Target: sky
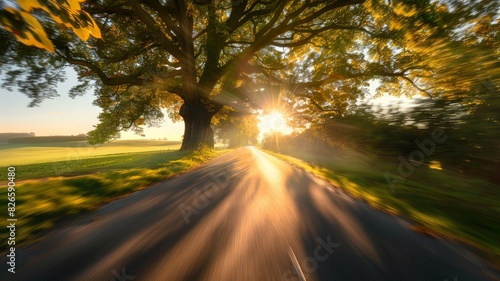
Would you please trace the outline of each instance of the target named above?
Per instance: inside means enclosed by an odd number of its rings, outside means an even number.
[[[60,85],[59,90],[60,97],[44,100],[38,107],[28,107],[30,100],[27,96],[16,91],[11,92],[0,87],[0,133],[15,132],[15,133],[34,132],[36,136],[63,135],[73,135],[84,134],[92,130],[94,125],[98,124],[99,107],[92,105],[94,99],[93,91],[90,91],[84,96],[77,97],[73,99],[68,96],[69,89],[76,84],[76,75],[72,69],[67,69],[68,81]],[[184,126],[183,122],[172,123],[166,116],[164,123],[158,128],[145,128],[145,137],[139,136],[132,132],[121,132],[121,139],[156,139],[181,140],[183,134]],[[376,103],[382,106],[396,103],[400,101],[407,104],[411,101],[406,98],[399,98],[386,95],[377,99]],[[266,124],[260,124],[261,130],[266,128]],[[372,85],[371,89],[372,93],[376,85]]]
[[[13,132],[19,133],[28,132],[34,132],[36,136],[63,135],[73,135],[84,134],[92,130],[94,125],[98,124],[98,116],[101,111],[99,107],[92,105],[94,98],[93,91],[90,91],[84,96],[77,97],[73,99],[68,96],[69,89],[76,84],[76,75],[72,69],[67,69],[68,81],[60,85],[59,90],[59,97],[45,100],[37,107],[28,107],[31,100],[25,95],[16,91],[11,92],[0,87],[0,133]],[[181,140],[183,134],[184,126],[182,122],[173,123],[166,117],[164,122],[160,128],[145,128],[145,137],[139,136],[132,132],[121,132],[121,139],[156,139]]]

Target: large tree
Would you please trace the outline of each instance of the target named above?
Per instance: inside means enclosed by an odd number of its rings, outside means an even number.
[[[72,89],[71,95],[83,95],[92,85],[96,90],[96,102],[103,110],[99,117],[100,123],[89,134],[91,144],[112,140],[121,130],[130,129],[140,132],[143,125],[155,124],[163,117],[162,109],[166,108],[173,119],[182,116],[185,126],[182,149],[192,149],[203,143],[213,145],[212,118],[225,105],[235,108],[262,107],[263,96],[286,92],[290,101],[298,97],[303,101],[292,106],[313,106],[322,112],[337,110],[332,104],[344,108],[366,92],[368,79],[381,76],[382,88],[395,85],[403,91],[424,93],[430,95],[440,92],[427,87],[441,60],[433,60],[427,53],[441,43],[441,58],[454,50],[444,41],[478,14],[484,17],[488,16],[456,1],[298,0],[146,0],[140,1],[90,0],[81,6],[93,17],[101,29],[102,39],[91,38],[85,43],[44,16],[39,17],[55,47],[55,53],[43,53],[37,50],[26,49],[16,43],[4,32],[0,36],[8,42],[1,50],[2,70],[7,64],[15,66],[5,73],[7,85],[16,85],[33,99],[33,105],[45,98],[54,96],[54,88],[64,76],[60,69],[70,64],[76,68],[80,84]],[[450,75],[437,76],[444,83],[449,81]],[[483,1],[476,5],[489,6]]]

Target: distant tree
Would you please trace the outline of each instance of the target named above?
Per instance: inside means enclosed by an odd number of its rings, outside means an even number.
[[[214,121],[214,127],[217,138],[223,141],[227,141],[229,143],[229,147],[235,147],[247,145],[252,145],[256,144],[259,132],[258,125],[257,127],[258,121],[255,115],[248,112],[246,113],[238,112],[227,107],[219,112]]]

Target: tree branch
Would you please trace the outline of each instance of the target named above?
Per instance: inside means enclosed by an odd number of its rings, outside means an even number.
[[[256,40],[237,56],[230,60],[223,66],[221,68],[222,71],[229,69],[236,65],[240,65],[248,61],[254,54],[265,46],[272,45],[277,35],[283,34],[288,31],[292,30],[298,26],[311,21],[332,10],[346,6],[360,4],[367,0],[344,0],[340,1],[336,1],[298,20],[290,22],[293,18],[297,17],[307,8],[317,5],[317,3],[308,1],[299,8],[285,17],[276,27],[275,25],[278,19],[279,19],[280,11],[275,11],[274,17],[263,27],[258,32],[256,36]],[[287,1],[280,1],[279,4],[281,5],[278,9],[283,10]]]
[[[158,27],[155,21],[142,7],[136,0],[130,1],[131,5],[134,9],[134,11],[137,16],[152,32],[163,47],[171,54],[180,61],[185,60],[185,57],[178,47],[174,45]]]
[[[182,32],[180,28],[179,27],[175,25],[174,20],[168,15],[173,12],[159,2],[154,0],[143,0],[143,2],[154,10],[155,10],[167,27],[168,31],[172,31],[174,33],[169,35],[172,37],[176,37],[178,38],[182,36]]]
[[[427,96],[432,97],[433,97],[432,93],[429,92],[430,89],[424,89],[417,85],[414,81],[409,78],[405,76],[401,76],[401,78],[402,78],[408,82],[414,87],[418,90],[426,94]]]
[[[101,52],[99,47],[98,49],[97,47],[97,52],[100,58],[105,60],[110,63],[118,63],[137,56],[145,52],[153,49],[160,46],[161,45],[152,42],[148,42],[144,44],[142,44],[142,45],[132,49],[124,52],[121,55],[112,57],[108,57]]]
[[[322,112],[325,113],[331,113],[338,114],[341,112],[338,110],[326,109],[323,107],[316,101],[310,96],[305,95],[301,94],[297,94],[294,96],[298,97],[302,97],[308,99],[312,105]]]
[[[68,51],[65,55],[56,50],[56,54],[58,55],[71,64],[78,65],[86,67],[95,73],[99,77],[103,84],[108,85],[121,85],[126,84],[133,85],[142,86],[148,81],[137,77],[141,74],[136,75],[132,75],[120,77],[111,78],[106,75],[99,67],[92,63],[84,60],[72,58]]]
[[[282,79],[275,77],[270,77],[271,80],[278,82],[278,83],[273,85],[269,83],[254,83],[250,86],[255,89],[266,88],[270,88],[276,87],[280,90],[286,89],[294,91],[299,91],[305,89],[313,88],[317,88],[325,85],[333,83],[335,81],[351,79],[360,78],[364,78],[368,79],[379,76],[388,77],[396,77],[401,78],[407,81],[413,85],[416,89],[428,95],[429,96],[433,96],[428,90],[430,89],[424,89],[418,86],[414,81],[407,77],[406,77],[404,72],[397,72],[371,71],[368,72],[359,73],[351,74],[333,74],[326,78],[321,80],[306,82],[287,82]]]

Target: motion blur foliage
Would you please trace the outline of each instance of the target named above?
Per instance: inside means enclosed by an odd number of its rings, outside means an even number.
[[[401,155],[408,155],[413,151],[420,149],[416,142],[431,138],[433,130],[440,128],[446,135],[446,142],[439,144],[435,143],[435,148],[431,154],[423,160],[424,164],[439,163],[442,169],[446,171],[485,179],[500,185],[500,178],[497,174],[500,169],[500,97],[496,91],[480,91],[466,99],[429,98],[416,100],[414,106],[409,109],[400,109],[393,107],[383,112],[371,109],[365,104],[345,116],[331,116],[322,120],[301,134],[286,136],[275,134],[264,139],[263,144],[264,148],[280,152],[301,151],[305,153],[322,154],[331,152],[335,149],[348,147],[355,150],[372,154],[384,159],[393,159]]]
[[[451,98],[442,97],[431,99],[421,99],[416,101],[416,105],[408,111],[393,112],[381,118],[386,122],[373,124],[368,131],[375,139],[374,146],[377,150],[391,154],[406,155],[418,148],[415,141],[429,138],[436,128],[442,129],[447,136],[447,141],[437,146],[431,156],[426,158],[425,162],[438,161],[444,170],[457,173],[484,178],[498,184],[500,179],[496,173],[500,168],[500,96],[491,81],[486,81],[472,90],[467,96]]]

